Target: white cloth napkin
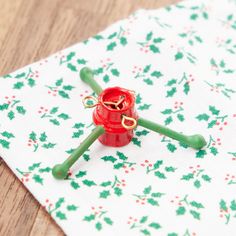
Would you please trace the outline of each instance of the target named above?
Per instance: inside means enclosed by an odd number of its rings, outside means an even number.
[[[0,79],[0,152],[1,156],[22,182],[55,220],[67,235],[164,235],[168,236],[223,235],[236,235],[236,229],[236,70],[236,2],[231,0],[198,0],[184,2],[158,10],[140,10],[129,17],[113,25],[103,32],[83,42],[55,54],[46,59],[25,67]],[[84,109],[81,98],[94,92],[79,79],[79,71],[84,65],[94,69],[96,73],[95,78],[103,88],[117,86],[135,90],[137,95],[136,107],[140,116],[190,135],[200,133],[207,139],[207,147],[199,152],[166,137],[139,127],[135,130],[135,136],[130,144],[121,148],[113,148],[105,146],[96,141],[71,170],[68,180],[55,180],[51,174],[51,169],[55,164],[63,162],[69,155],[93,129],[92,120],[92,109]]]

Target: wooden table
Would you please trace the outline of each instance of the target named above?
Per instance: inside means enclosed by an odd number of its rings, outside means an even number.
[[[0,74],[3,75],[31,63],[48,56],[53,53],[85,39],[99,32],[112,23],[118,20],[126,17],[132,12],[140,8],[157,8],[172,3],[178,0],[77,0],[0,0],[0,67]],[[24,187],[21,183],[12,173],[5,163],[0,158],[0,235],[4,235],[8,236],[15,235],[20,236],[35,235],[65,235],[28,191]]]

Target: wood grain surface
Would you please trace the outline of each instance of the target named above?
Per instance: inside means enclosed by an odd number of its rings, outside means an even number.
[[[134,11],[140,8],[157,8],[179,1],[177,0],[0,0],[0,74],[3,75],[31,63],[48,56],[53,53],[85,39],[97,33],[105,28],[112,23],[127,16]],[[62,231],[21,183],[13,174],[3,161],[4,160],[0,159],[0,236],[23,235],[25,236],[30,235],[34,236],[43,235],[64,235]]]

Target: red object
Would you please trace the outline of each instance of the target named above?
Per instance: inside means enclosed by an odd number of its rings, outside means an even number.
[[[102,125],[106,132],[99,137],[99,141],[103,144],[108,146],[119,147],[126,145],[130,142],[133,136],[133,129],[128,130],[122,126],[122,115],[132,118],[134,118],[136,121],[138,117],[135,108],[135,97],[134,92],[123,88],[117,87],[107,88],[99,95],[98,99],[98,103],[93,113],[93,120],[96,125]],[[113,107],[115,106],[108,103],[120,101],[118,100],[123,101],[117,107]],[[126,121],[125,124],[129,125],[130,121]]]

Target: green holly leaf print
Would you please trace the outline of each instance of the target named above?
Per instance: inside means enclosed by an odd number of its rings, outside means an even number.
[[[116,154],[119,158],[119,159],[123,160],[127,160],[129,158],[126,156],[121,152],[117,151]]]
[[[26,111],[23,106],[17,106],[16,109],[18,113],[23,115],[27,112]]]
[[[80,186],[80,185],[74,181],[71,181],[70,186],[71,184],[72,188],[76,189],[75,190],[81,187]]]
[[[64,91],[63,90],[59,90],[58,94],[63,98],[65,98],[69,99],[70,98],[68,94]]]
[[[165,171],[170,172],[175,172],[176,168],[175,168],[171,166],[169,167],[165,167]]]
[[[164,193],[156,192],[157,193],[152,193],[151,196],[155,198],[156,196],[158,198],[164,195]]]
[[[218,120],[212,120],[212,121],[208,123],[208,128],[211,128],[216,125],[217,121]]]
[[[65,201],[64,198],[59,198],[55,205],[55,206],[57,209],[61,207],[62,203],[66,202]]]
[[[67,55],[66,60],[69,61],[75,56],[75,52],[71,52]]]
[[[177,91],[175,87],[172,88],[168,91],[167,92],[166,97],[173,97],[173,96]]]
[[[175,60],[179,60],[183,58],[183,56],[184,56],[182,52],[177,52],[175,56]]]
[[[204,156],[208,153],[204,150],[200,150],[196,152],[196,157],[199,158],[204,158]]]
[[[144,223],[148,220],[148,216],[143,216],[140,220],[141,225],[142,224]]]
[[[211,182],[211,178],[207,175],[203,175],[201,176],[203,180],[207,182]]]
[[[7,110],[9,106],[9,104],[8,104],[4,103],[6,104],[0,105],[0,111],[5,110]]]
[[[29,136],[29,140],[30,139],[34,141],[36,141],[37,137],[36,139],[36,133],[32,131]]]
[[[198,119],[200,121],[205,120],[203,121],[208,121],[209,117],[210,119],[209,115],[208,115],[205,113],[199,115],[195,118]]]
[[[85,161],[89,161],[90,159],[89,155],[87,154],[83,154],[83,157]]]
[[[53,124],[57,126],[61,125],[60,124],[60,122],[56,119],[50,119],[49,121]]]
[[[110,181],[105,181],[107,182],[102,182],[100,185],[100,186],[105,187],[109,186],[113,183]]]
[[[15,78],[18,78],[16,79],[21,78],[26,76],[26,73],[24,72],[21,73],[16,75]]]
[[[69,85],[64,85],[63,88],[65,90],[70,91],[74,88],[76,87]]]
[[[33,177],[33,178],[36,183],[41,183],[39,184],[43,185],[43,180],[40,176],[35,174]]]
[[[223,209],[221,210],[227,211],[227,209],[226,202],[222,199],[221,198],[220,205],[220,209]]]
[[[15,118],[15,115],[13,111],[10,111],[8,114],[8,118],[11,120]]]
[[[214,147],[210,147],[210,151],[215,157],[218,153],[218,150]]]
[[[141,230],[139,231],[145,235],[151,235],[151,233],[146,229]]]
[[[165,39],[160,37],[159,37],[157,38],[156,38],[152,41],[155,43],[160,43]]]
[[[93,39],[99,40],[103,39],[103,36],[99,35],[96,35],[92,37],[95,38]]]
[[[67,208],[68,211],[76,211],[78,207],[74,205],[68,205]]]
[[[158,47],[157,47],[153,44],[149,46],[149,49],[154,53],[160,53],[160,51]]]
[[[77,72],[77,70],[76,66],[70,63],[68,63],[67,65],[67,69],[68,67],[71,71],[76,72]]]
[[[166,85],[167,86],[171,86],[175,84],[176,84],[177,80],[175,79],[171,79],[171,81],[170,79]]]
[[[132,140],[133,144],[134,144],[139,147],[141,147],[141,141],[139,140],[135,137],[133,137]]]
[[[165,115],[170,114],[172,113],[172,109],[165,109],[165,110],[161,112],[161,113]]]
[[[76,132],[74,132],[72,138],[78,138],[85,133],[84,132],[83,130],[79,130]]]
[[[149,41],[152,39],[153,34],[154,33],[150,32],[146,35],[146,40]]]
[[[13,88],[16,89],[21,89],[24,85],[24,83],[22,82],[18,82],[14,84]]]
[[[152,188],[150,187],[152,186],[149,186],[147,187],[143,190],[144,195],[145,194],[146,195],[150,193]]]
[[[95,226],[98,231],[100,231],[102,228],[102,224],[99,222],[97,222]]]
[[[187,82],[185,83],[184,84],[184,93],[187,95],[189,93],[190,89],[189,83]]]
[[[118,163],[114,165],[115,170],[116,169],[119,169],[123,167],[125,165],[122,163]]]
[[[152,228],[157,229],[161,228],[160,224],[156,223],[157,222],[153,222],[148,225],[148,226]]]
[[[136,102],[135,100],[136,104],[140,104],[142,102],[142,98],[141,97],[139,93],[136,97]]]
[[[117,69],[111,69],[112,76],[113,75],[118,77],[120,73]]]
[[[33,165],[28,167],[28,170],[31,171],[32,171],[38,168],[39,166],[40,168],[41,163],[34,163]]]
[[[43,148],[48,149],[55,148],[53,147],[57,144],[53,143],[50,143],[50,142],[46,144],[43,144],[42,146]]]
[[[65,152],[68,154],[72,154],[73,153],[75,149],[70,149]]]
[[[65,114],[66,113],[62,113],[58,115],[58,117],[64,120],[66,120],[70,118],[69,115]]]
[[[88,173],[85,171],[79,171],[79,173],[75,175],[76,178],[80,178],[86,175]]]
[[[140,137],[141,136],[145,136],[150,132],[146,130],[141,130],[143,131],[137,131],[135,132],[136,136]]]
[[[120,40],[120,44],[124,46],[127,44],[127,39],[125,37],[121,37]]]
[[[9,149],[9,147],[10,143],[7,141],[3,139],[0,139],[0,143],[3,148]]]
[[[81,123],[74,123],[76,124],[72,127],[77,129],[85,127],[85,124]]]
[[[152,65],[149,65],[145,66],[145,67],[143,71],[145,73],[146,73],[150,70],[151,66]]]
[[[87,61],[83,59],[79,59],[78,58],[77,63],[81,65],[85,65],[87,62]]]
[[[143,80],[147,85],[153,85],[153,81],[148,78]]]
[[[34,87],[35,85],[35,80],[31,78],[29,78],[27,83],[29,83],[27,84],[31,87]]]
[[[118,195],[116,196],[121,196],[122,195],[122,191],[119,187],[115,187],[114,190],[114,194]]]
[[[38,139],[42,142],[45,142],[47,138],[47,136],[45,132],[44,131],[41,135],[40,133],[40,138]]]
[[[220,111],[218,110],[213,106],[209,106],[209,109],[213,115],[218,115]]]
[[[45,167],[47,168],[43,168],[39,169],[39,172],[42,173],[49,173],[52,169],[49,167]]]
[[[117,32],[116,32],[112,33],[112,34],[108,36],[108,39],[110,39],[114,38],[117,34]]]
[[[194,175],[192,173],[188,173],[190,174],[184,175],[182,176],[181,180],[185,180],[189,181],[189,180],[194,178]]]
[[[153,71],[151,74],[152,78],[153,77],[159,78],[164,75],[159,71]]]
[[[157,169],[163,164],[163,161],[161,160],[157,160],[154,164],[154,168]]]
[[[176,210],[176,214],[179,215],[184,215],[186,211],[185,207],[181,206]]]
[[[60,219],[61,220],[66,220],[67,219],[65,214],[63,212],[59,211],[56,212],[56,217]]]
[[[156,200],[152,198],[148,198],[147,201],[147,202],[153,206],[159,206],[158,202]]]
[[[202,204],[195,201],[191,201],[190,204],[192,206],[198,209],[203,208],[205,207],[202,205]]]
[[[232,200],[230,205],[230,209],[233,211],[236,211],[236,201],[234,200]]]
[[[88,216],[85,216],[83,220],[86,221],[90,222],[91,221],[95,219],[95,215],[93,214],[92,214]]]
[[[57,113],[58,109],[58,107],[54,107],[50,110],[50,114],[54,114]]]
[[[196,20],[198,18],[198,14],[194,13],[195,14],[190,15],[190,19],[192,20]]]
[[[109,82],[109,80],[110,80],[108,75],[106,75],[108,74],[104,75],[103,80],[105,83]]]
[[[200,213],[197,212],[193,210],[191,210],[189,211],[192,216],[196,219],[200,220]]]
[[[173,120],[171,116],[169,116],[169,117],[165,119],[164,123],[166,124],[164,125],[168,125],[173,122]]]
[[[117,46],[116,42],[114,42],[110,43],[107,47],[107,51],[111,51],[115,49],[114,48]]]
[[[60,79],[56,81],[55,85],[59,87],[60,86],[62,85],[63,81],[63,79]]]
[[[108,190],[104,190],[101,192],[100,193],[99,197],[102,198],[106,199],[109,195],[110,197],[110,191]]]
[[[197,188],[200,188],[201,186],[201,182],[199,180],[195,180],[194,182],[194,186]]]
[[[171,152],[173,153],[176,149],[177,150],[176,146],[170,143],[167,144],[167,149]]]
[[[105,223],[109,224],[107,225],[112,225],[113,223],[113,221],[108,217],[104,217],[104,219],[103,219]]]
[[[138,110],[148,110],[150,108],[151,104],[142,104],[144,105],[140,105],[138,108]]]
[[[2,136],[8,138],[8,139],[16,137],[11,133],[6,131],[5,131],[1,133]]]
[[[117,160],[115,157],[111,156],[105,156],[100,159],[103,159],[105,161],[109,161],[113,163]]]
[[[154,175],[161,179],[166,179],[166,178],[165,174],[159,171],[157,171],[153,174],[156,174]]]
[[[96,185],[97,184],[93,181],[85,179],[85,180],[82,181],[84,185],[88,186],[89,187]]]

